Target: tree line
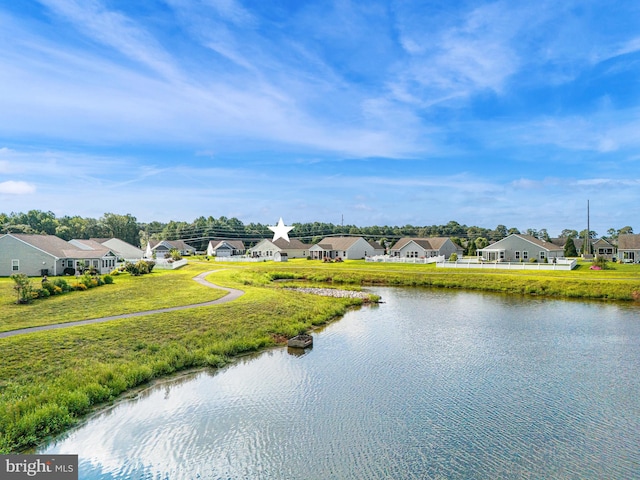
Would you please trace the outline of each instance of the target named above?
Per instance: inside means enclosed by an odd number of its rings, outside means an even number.
[[[271,238],[273,234],[267,225],[259,223],[245,224],[237,218],[202,216],[191,222],[179,221],[142,223],[130,214],[106,213],[98,219],[75,216],[58,217],[51,211],[31,210],[25,213],[0,213],[0,233],[53,234],[65,240],[115,237],[137,246],[145,247],[148,240],[184,240],[198,250],[206,250],[209,240],[236,239],[242,240],[248,248],[264,238]],[[403,226],[372,226],[340,225],[320,222],[294,223],[290,236],[306,243],[316,243],[326,236],[357,235],[370,240],[375,240],[387,247],[401,237],[451,237],[453,241],[464,248],[467,254],[473,255],[477,250],[514,233],[522,233],[550,242],[550,236],[547,229],[528,229],[524,231],[498,224],[494,229],[461,224],[455,221],[451,221],[444,225],[416,226],[408,224]],[[615,242],[620,234],[633,233],[632,227],[626,226],[620,229],[610,228],[604,238]],[[566,229],[560,233],[559,238],[586,238],[586,229],[581,231]],[[597,238],[596,231],[589,231],[589,239]]]

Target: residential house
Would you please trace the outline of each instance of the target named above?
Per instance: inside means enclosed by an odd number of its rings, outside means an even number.
[[[592,247],[596,258],[603,258],[607,260],[612,261],[616,258],[616,254],[617,250],[615,246],[606,240],[601,238],[596,240],[592,242]]]
[[[101,273],[107,273],[117,266],[117,255],[109,249],[101,246],[96,248],[85,245],[81,248],[54,235],[13,234],[13,233],[0,236],[0,276],[9,276],[15,273],[23,273],[29,276],[51,275],[55,276],[64,274],[65,269],[70,268],[76,271],[85,267],[94,267]]]
[[[224,240],[218,241],[210,240],[207,249],[207,256],[227,257],[239,255],[243,255],[246,250],[244,243],[240,240]]]
[[[617,255],[619,260],[625,263],[640,263],[640,234],[620,234],[618,237]]]
[[[447,260],[454,252],[461,258],[464,252],[463,248],[455,243],[448,237],[437,237],[419,238],[405,237],[397,241],[390,249],[390,255],[405,258],[427,258],[439,256],[444,256]]]
[[[564,258],[564,248],[551,242],[547,242],[532,236],[521,234],[512,234],[482,249],[478,250],[478,256],[487,261],[510,262],[529,262],[533,260],[541,262],[548,261],[552,261],[558,258]]]
[[[574,244],[577,253],[580,254],[582,247],[584,243],[584,238],[571,237],[571,239]],[[550,239],[551,243],[564,249],[564,247],[567,241],[567,237],[559,237]]]
[[[309,249],[309,254],[312,259],[335,259],[339,258],[343,259],[362,259],[368,256],[382,254],[383,250],[381,246],[376,247],[372,244],[361,237],[326,237]]]
[[[90,239],[93,240],[108,248],[117,254],[118,258],[124,261],[136,262],[144,257],[144,251],[141,249],[129,243],[117,238],[94,238]]]
[[[299,240],[295,239],[291,239],[288,241],[282,238],[278,238],[277,240],[263,239],[250,249],[250,255],[253,257],[269,259],[271,260],[276,252],[286,253],[288,258],[306,258],[309,253],[309,245],[303,243]]]
[[[151,245],[151,249],[158,259],[168,258],[170,250],[177,250],[181,256],[188,256],[196,254],[196,249],[188,244],[183,240],[163,240],[159,241],[155,240],[149,240],[149,244]]]

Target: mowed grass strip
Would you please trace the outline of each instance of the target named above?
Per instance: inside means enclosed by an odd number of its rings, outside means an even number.
[[[362,304],[360,300],[331,298],[297,293],[279,289],[240,285],[234,280],[237,274],[228,270],[212,276],[212,280],[245,289],[245,295],[231,303],[185,311],[170,312],[79,327],[41,332],[0,339],[2,358],[0,366],[0,453],[18,452],[41,441],[48,436],[62,431],[74,424],[94,407],[113,400],[127,390],[159,377],[187,368],[224,365],[233,356],[282,343],[284,339],[308,330],[311,326],[324,323],[343,314],[349,306]],[[246,273],[247,277],[264,277],[259,273]],[[256,285],[264,282],[263,278],[256,278]]]
[[[544,295],[562,298],[574,298],[631,301],[640,299],[640,266],[612,264],[609,270],[589,270],[589,263],[581,263],[578,268],[571,271],[520,270],[438,269],[435,265],[367,263],[363,261],[348,261],[328,265],[317,261],[294,260],[283,264],[263,263],[245,267],[253,272],[261,272],[271,278],[290,278],[337,285],[361,285],[416,286],[447,288],[455,288],[515,294],[536,295]]]
[[[86,291],[75,291],[42,299],[37,299],[27,305],[17,305],[13,279],[5,278],[0,279],[0,332],[24,328],[61,323],[178,306],[201,303],[217,299],[227,295],[225,291],[206,287],[195,282],[192,278],[205,271],[215,269],[216,265],[192,264],[175,271],[154,270],[151,274],[135,277],[125,273],[114,277],[114,283],[90,289]],[[76,283],[75,277],[62,277],[71,285]],[[35,287],[40,288],[40,278],[33,278],[32,283]]]

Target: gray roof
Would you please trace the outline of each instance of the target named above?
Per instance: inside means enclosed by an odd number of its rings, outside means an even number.
[[[232,247],[233,249],[238,250],[244,250],[245,248],[243,241],[239,240],[221,240],[213,246],[214,250],[219,248],[224,244],[226,244]],[[210,241],[210,243],[214,244],[214,241]]]
[[[346,251],[360,239],[363,237],[326,237],[319,242],[319,246],[326,250],[339,250]]]
[[[8,234],[36,248],[57,258],[80,257],[86,253],[82,250],[75,247],[66,241],[54,235],[19,234]]]
[[[395,245],[390,250],[400,250],[405,246],[412,241],[421,247],[426,250],[439,250],[450,237],[436,237],[420,238],[404,237],[397,241]]]
[[[90,240],[78,240],[85,247],[79,248],[68,242],[54,235],[13,234],[8,234],[36,248],[57,258],[75,258],[80,259],[101,258],[108,254],[111,250],[97,243]]]
[[[375,249],[379,249],[384,250],[384,248],[381,244],[376,241],[372,240],[369,240],[368,242],[371,247]]]
[[[304,244],[299,240],[291,237],[289,242],[282,238],[279,238],[275,241],[269,240],[279,248],[285,250],[295,249],[300,250],[307,250],[311,245]]]
[[[640,234],[620,234],[618,237],[618,250],[640,250]]]
[[[539,246],[548,250],[548,251],[552,251],[563,250],[563,248],[551,242],[548,242],[529,235],[519,234],[513,234]]]

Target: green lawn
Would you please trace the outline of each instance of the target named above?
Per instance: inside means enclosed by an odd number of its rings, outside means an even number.
[[[225,296],[225,291],[204,287],[191,279],[204,271],[216,269],[217,265],[201,265],[195,264],[173,271],[159,270],[147,275],[135,277],[125,274],[114,276],[114,283],[83,291],[73,291],[66,294],[35,300],[30,305],[17,305],[13,279],[0,277],[0,332],[35,326],[70,322],[74,321],[205,302]],[[77,281],[72,277],[62,277],[72,284]],[[36,278],[31,282],[39,288],[40,278]]]

